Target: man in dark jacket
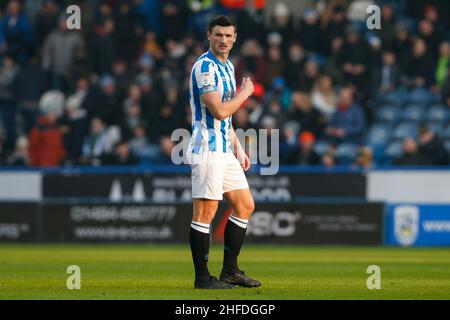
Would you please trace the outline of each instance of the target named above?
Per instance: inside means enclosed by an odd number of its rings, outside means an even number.
[[[430,165],[445,165],[449,164],[448,156],[446,150],[440,137],[438,136],[431,130],[427,126],[423,126],[420,128],[419,145],[419,153],[424,159],[425,164]]]
[[[424,165],[425,163],[424,158],[418,153],[416,141],[413,138],[409,137],[404,139],[403,144],[403,154],[399,157],[395,159],[394,160],[392,164],[395,165],[402,165],[411,166]]]

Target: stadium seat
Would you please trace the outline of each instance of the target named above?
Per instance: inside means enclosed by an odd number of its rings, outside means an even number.
[[[434,103],[438,104],[442,103],[442,96],[439,94],[432,94],[432,103]]]
[[[356,145],[347,143],[342,143],[344,144],[339,145],[336,151],[336,156],[338,160],[339,164],[343,164],[343,165],[347,164],[351,164],[355,158],[356,157],[357,147]]]
[[[403,121],[414,121],[419,122],[423,120],[425,112],[425,108],[423,106],[419,105],[410,105],[404,109],[402,113],[401,118]]]
[[[376,121],[383,122],[388,122],[393,123],[399,120],[401,113],[401,109],[398,107],[391,105],[386,105],[379,108],[376,112]]]
[[[444,127],[443,122],[435,121],[431,121],[433,122],[428,122],[426,123],[427,127],[431,129],[434,133],[442,137],[444,134]]]
[[[327,152],[330,147],[330,143],[325,141],[317,141],[314,146],[314,151],[320,156],[321,156],[326,152]]]
[[[444,122],[448,120],[449,116],[449,112],[445,106],[439,105],[435,105],[431,106],[426,115],[426,119],[429,121],[435,121]]]
[[[370,129],[368,133],[366,141],[368,145],[373,146],[381,146],[386,144],[390,137],[392,130],[392,126],[391,126],[387,124],[379,123],[375,123]]]
[[[416,123],[412,122],[403,122],[399,124],[398,124],[394,130],[392,138],[397,139],[403,139],[407,137],[409,137],[416,138],[418,134],[418,127]]]
[[[407,94],[406,89],[400,88],[398,88],[398,89],[387,94],[379,97],[379,101],[382,103],[398,106],[402,106],[406,101],[407,97]]]
[[[431,93],[427,90],[422,88],[419,88],[412,91],[408,94],[407,103],[414,104],[426,105],[430,104],[433,100],[433,97]]]
[[[395,141],[390,142],[385,151],[385,156],[389,158],[389,159],[393,159],[399,157],[403,152],[403,141],[399,140],[395,140]]]

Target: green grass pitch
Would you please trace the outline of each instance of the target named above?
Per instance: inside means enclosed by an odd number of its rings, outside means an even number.
[[[193,290],[193,268],[188,245],[71,245],[1,244],[0,249],[0,299],[166,299],[170,300],[183,299],[193,300],[198,299],[450,299],[450,252],[448,248],[442,249],[374,247],[270,246],[245,245],[241,253],[240,266],[249,274],[262,281],[263,286],[255,289],[240,288],[228,290]],[[69,265],[78,265],[81,269],[81,290],[67,290],[66,285],[67,276],[66,270]],[[369,265],[378,265],[381,269],[381,290],[367,290],[366,282],[369,275],[365,271]],[[215,276],[220,272],[222,257],[222,246],[213,245],[210,254],[210,270]]]

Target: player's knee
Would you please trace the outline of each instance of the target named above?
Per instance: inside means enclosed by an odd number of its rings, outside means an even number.
[[[215,211],[211,210],[201,210],[199,211],[194,213],[193,218],[194,221],[197,221],[203,223],[210,224],[212,221],[215,215]]]
[[[240,209],[239,208],[240,217],[244,219],[249,219],[250,216],[253,212],[255,208],[254,200],[252,199],[250,199],[242,203]]]
[[[255,208],[255,204],[253,199],[252,199],[250,200],[249,200],[246,207],[248,214],[250,215],[254,212]]]

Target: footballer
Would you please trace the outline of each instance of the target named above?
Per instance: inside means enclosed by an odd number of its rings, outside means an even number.
[[[194,287],[201,289],[227,289],[235,286],[258,287],[262,283],[251,278],[238,268],[237,260],[245,235],[248,221],[254,209],[254,201],[244,172],[250,168],[250,161],[235,134],[232,124],[232,116],[253,92],[254,88],[251,78],[243,78],[239,92],[237,92],[233,65],[227,58],[237,38],[236,24],[228,16],[218,16],[209,23],[207,34],[210,45],[209,50],[198,58],[193,66],[190,78],[190,103],[192,114],[192,134],[187,154],[191,161],[192,181],[193,214],[189,238],[195,272]],[[224,235],[224,257],[222,270],[219,279],[210,274],[207,266],[210,240],[210,225],[217,211],[219,202],[224,197],[233,210],[226,224]]]

